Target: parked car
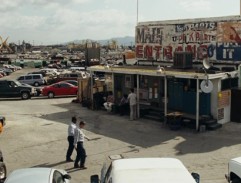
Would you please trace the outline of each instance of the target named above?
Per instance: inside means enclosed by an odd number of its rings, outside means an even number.
[[[190,174],[186,168],[180,160],[173,158],[132,158],[128,159],[120,159],[112,161],[108,167],[104,165],[101,171],[101,176],[100,181],[98,175],[91,175],[91,183],[104,183],[108,182],[115,183],[146,183],[158,182],[179,183],[199,183],[199,174],[195,173]]]
[[[24,169],[18,169],[13,171],[7,178],[4,183],[31,183],[35,182],[44,183],[70,183],[70,179],[71,179],[70,175],[64,170],[55,169],[51,168],[26,168]]]
[[[42,92],[42,87],[34,87],[35,90],[35,96],[40,96]],[[30,85],[25,83],[20,83],[24,86],[33,87],[33,86]]]
[[[226,178],[229,183],[241,183],[241,157],[236,157],[238,158],[231,159],[228,164],[228,174],[225,175]]]
[[[8,68],[1,68],[2,71],[6,73],[6,75],[9,75],[14,72],[10,69]]]
[[[35,86],[38,87],[36,86],[44,85],[46,83],[42,75],[43,74],[31,74],[27,75],[21,76],[18,78],[16,79],[21,83],[23,83]]]
[[[35,95],[35,91],[34,87],[25,86],[20,83],[20,82],[13,80],[0,80],[0,98],[13,97],[20,97],[25,100],[30,98]]]
[[[41,74],[44,78],[46,76],[46,72],[42,71],[33,71],[35,72],[28,73],[28,75],[35,74]]]
[[[45,96],[49,96],[47,97],[52,98],[56,96],[71,95],[77,95],[78,89],[78,87],[68,83],[64,82],[58,82],[60,83],[51,84],[53,85],[46,86],[42,88],[42,95]]]
[[[49,81],[50,83],[54,83],[67,80],[76,80],[76,82],[78,78],[87,78],[87,73],[85,72],[75,72],[73,73],[63,73],[61,74]]]

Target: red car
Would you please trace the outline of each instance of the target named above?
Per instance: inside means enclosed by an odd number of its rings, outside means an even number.
[[[78,89],[78,87],[66,82],[60,82],[47,86],[43,87],[42,90],[42,95],[44,96],[48,96],[48,98],[53,98],[55,96],[72,95],[77,95]]]

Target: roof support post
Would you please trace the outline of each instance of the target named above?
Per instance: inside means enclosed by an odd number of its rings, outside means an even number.
[[[139,76],[137,73],[137,118],[141,117],[140,116],[140,110],[139,97],[140,93],[139,88],[140,87],[139,84]]]
[[[164,114],[166,117],[167,113],[167,78],[165,75],[164,80]]]
[[[93,101],[94,103],[93,98],[93,73],[94,72],[90,71],[90,74],[91,78],[90,76],[91,82],[90,80],[90,85],[91,89],[90,87],[91,94],[90,98],[91,96],[91,108],[93,111],[94,105]]]
[[[196,131],[200,130],[199,129],[199,101],[200,103],[199,94],[199,80],[197,77],[197,84],[196,88],[197,86],[196,91]]]

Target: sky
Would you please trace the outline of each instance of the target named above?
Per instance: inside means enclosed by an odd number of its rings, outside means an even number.
[[[8,42],[13,42],[18,43],[24,41],[34,45],[57,44],[77,40],[84,40],[88,39],[97,40],[109,39],[117,37],[131,36],[135,36],[135,27],[137,22],[180,19],[238,15],[240,15],[240,0],[157,0],[0,0],[0,35],[4,40],[9,37]],[[137,1],[138,3],[138,14],[137,11]]]

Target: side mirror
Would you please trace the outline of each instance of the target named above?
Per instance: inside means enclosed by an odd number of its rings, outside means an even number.
[[[72,177],[68,174],[64,174],[66,175],[63,175],[63,179],[67,179],[70,180],[71,178]]]
[[[97,175],[91,175],[90,179],[90,183],[99,183],[99,176]]]
[[[200,181],[200,175],[197,173],[191,173],[192,177],[194,178],[197,183],[201,182]]]

